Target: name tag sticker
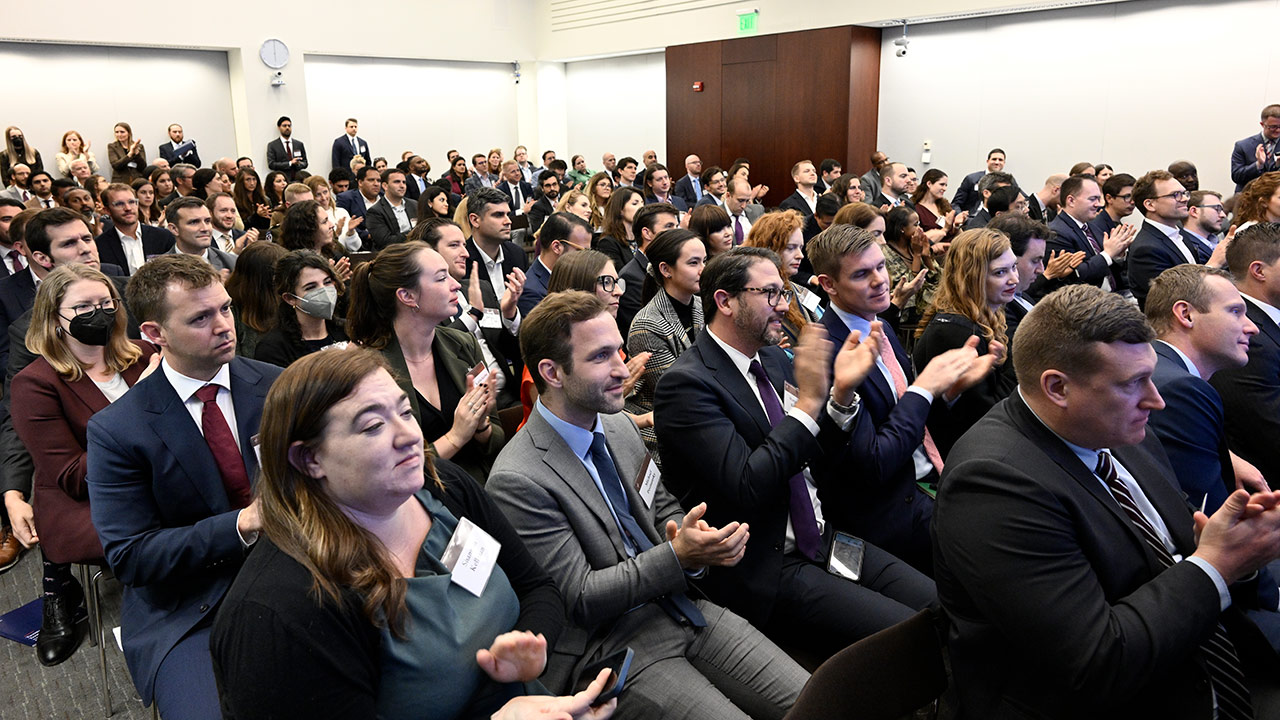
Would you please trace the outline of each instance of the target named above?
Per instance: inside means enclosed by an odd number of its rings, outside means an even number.
[[[811,312],[816,312],[820,302],[820,298],[814,293],[805,293],[801,301],[803,306]]]
[[[302,157],[302,152],[299,150],[294,150],[293,153],[293,157],[298,158]]]
[[[479,324],[480,328],[497,329],[503,329],[502,318],[499,310],[491,308],[485,308]]]
[[[641,470],[635,481],[634,486],[647,508],[651,508],[661,476],[659,468],[653,461],[651,455],[646,454]]]
[[[795,405],[798,399],[798,388],[790,383],[784,383],[784,391],[783,406],[784,412],[789,412],[791,408]]]
[[[491,372],[483,362],[479,362],[471,371],[474,377],[473,382],[474,386],[478,386],[487,382],[491,374]]]
[[[260,434],[254,434],[251,438],[251,444],[259,467],[261,467]]]
[[[442,562],[451,574],[451,581],[477,597],[481,596],[494,567],[501,547],[500,543],[486,532],[464,517],[459,522],[441,557]]]

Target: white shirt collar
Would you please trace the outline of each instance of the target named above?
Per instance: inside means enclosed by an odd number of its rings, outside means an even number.
[[[1176,346],[1164,340],[1155,340],[1173,350],[1178,356],[1191,374],[1198,378],[1202,377],[1195,363],[1180,349]]]
[[[185,404],[199,390],[206,385],[213,384],[230,392],[230,381],[229,364],[224,364],[218,371],[212,379],[207,382],[184,375],[173,368],[166,359],[161,362],[161,367],[167,379],[178,395]]]
[[[483,262],[488,268],[496,265],[500,266],[504,259],[503,248],[500,242],[499,247],[496,257],[491,259],[482,248],[478,242],[474,243]]]
[[[754,379],[750,374],[750,366],[753,361],[758,361],[759,357],[758,353],[752,357],[747,356],[718,337],[714,331],[707,325],[706,330],[708,334],[725,352],[735,367],[744,376],[753,381]]]
[[[1280,327],[1280,310],[1273,306],[1263,301],[1242,292],[1242,296],[1262,309],[1275,324]]]
[[[1155,221],[1149,217],[1145,218],[1145,222],[1153,226],[1171,239],[1177,241],[1181,240],[1180,230],[1176,227],[1171,226]]]

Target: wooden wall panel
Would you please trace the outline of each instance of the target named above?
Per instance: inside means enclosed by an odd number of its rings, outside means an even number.
[[[845,172],[855,171],[859,176],[871,168],[870,157],[876,148],[878,129],[878,108],[881,50],[881,31],[870,28],[854,27],[852,31],[849,62],[848,163],[844,168]]]
[[[667,144],[666,153],[661,159],[668,167],[674,179],[684,175],[684,158],[690,154],[698,154],[707,166],[716,161],[712,157],[719,150],[721,139],[721,41],[670,47],[665,52],[666,81],[666,108]],[[692,86],[695,81],[703,82],[703,92],[693,92]]]
[[[835,158],[846,164],[849,85],[848,81],[849,27],[839,27],[779,35],[778,78],[774,104],[778,109],[773,157],[764,170],[767,183],[773,188],[764,201],[769,205],[777,205],[795,190],[790,175],[791,167],[800,160],[810,159],[817,167],[825,157]],[[753,182],[758,172],[753,165],[752,172]]]
[[[716,162],[727,171],[737,157],[748,157],[751,161],[751,177],[753,182],[760,182],[757,168],[765,165],[771,157],[771,150],[776,140],[776,109],[772,103],[761,103],[759,99],[775,95],[777,64],[772,60],[729,64],[723,66],[722,130],[719,157]]]

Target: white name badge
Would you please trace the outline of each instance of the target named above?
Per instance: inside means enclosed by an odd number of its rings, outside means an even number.
[[[460,521],[441,558],[442,562],[451,573],[451,581],[477,597],[481,596],[494,567],[501,547],[500,543],[486,532],[464,517]]]
[[[809,310],[811,312],[816,312],[820,304],[820,298],[815,294],[817,293],[806,292],[801,299],[802,306]]]
[[[784,392],[783,405],[784,413],[789,411],[796,403],[798,399],[798,388],[790,383],[784,383]]]
[[[654,463],[650,454],[646,454],[641,470],[635,481],[634,486],[647,508],[651,508],[656,493],[656,489],[661,479],[660,471],[656,463]]]
[[[302,157],[302,153],[300,150],[296,150],[294,151],[293,152],[293,157],[298,158]]]
[[[260,434],[254,434],[251,438],[251,443],[259,468],[261,465]]]
[[[487,382],[491,375],[491,370],[482,362],[477,363],[471,371],[473,378],[473,386],[477,387]]]
[[[502,329],[503,325],[502,321],[502,317],[499,310],[490,308],[485,308],[479,324],[480,328],[497,329]]]

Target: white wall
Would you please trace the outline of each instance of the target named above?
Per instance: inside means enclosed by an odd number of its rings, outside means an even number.
[[[879,148],[923,171],[935,166],[949,173],[953,189],[960,176],[983,168],[986,152],[997,145],[1008,152],[1008,168],[1026,189],[1038,188],[1050,173],[1067,171],[1076,161],[1104,162],[1136,176],[1183,158],[1197,164],[1202,188],[1230,193],[1229,162],[1233,142],[1258,131],[1258,111],[1280,97],[1280,47],[1275,43],[1242,41],[1242,28],[1280,26],[1280,8],[1274,0],[1241,0],[1212,3],[1143,0],[1123,4],[919,26],[912,30],[909,55],[895,58],[891,32],[884,33],[879,108]],[[932,164],[920,164],[921,142],[932,141]]]
[[[90,144],[105,177],[111,178],[106,146],[114,140],[113,124],[126,121],[133,127],[134,137],[144,143],[148,160],[158,157],[158,145],[168,141],[166,126],[174,122],[182,124],[188,138],[195,139],[203,161],[209,163],[224,155],[236,153],[226,52],[131,48],[83,47],[27,43],[0,43],[0,67],[4,68],[6,98],[3,124],[21,127],[29,143],[41,152],[47,170],[58,177],[55,157],[64,131],[76,129]],[[168,86],[177,77],[183,81]]]
[[[664,155],[666,145],[665,58],[663,53],[649,54],[565,63],[565,89],[568,150],[559,154],[568,162],[571,154],[584,154],[589,170],[602,170],[601,157],[607,150],[620,158],[629,155],[639,160],[646,149],[653,149],[659,152],[659,160],[670,167],[672,163]]]
[[[446,151],[454,147],[467,156],[486,152],[495,145],[503,147],[508,158],[517,142],[516,97],[511,65],[503,64],[307,55],[304,63],[310,134],[302,139],[308,144],[312,173],[327,173],[330,168],[332,141],[342,134],[346,117],[359,119],[359,136],[368,142],[373,157],[386,156],[390,165],[398,164],[402,152],[408,149],[428,159],[434,179],[447,171]]]

